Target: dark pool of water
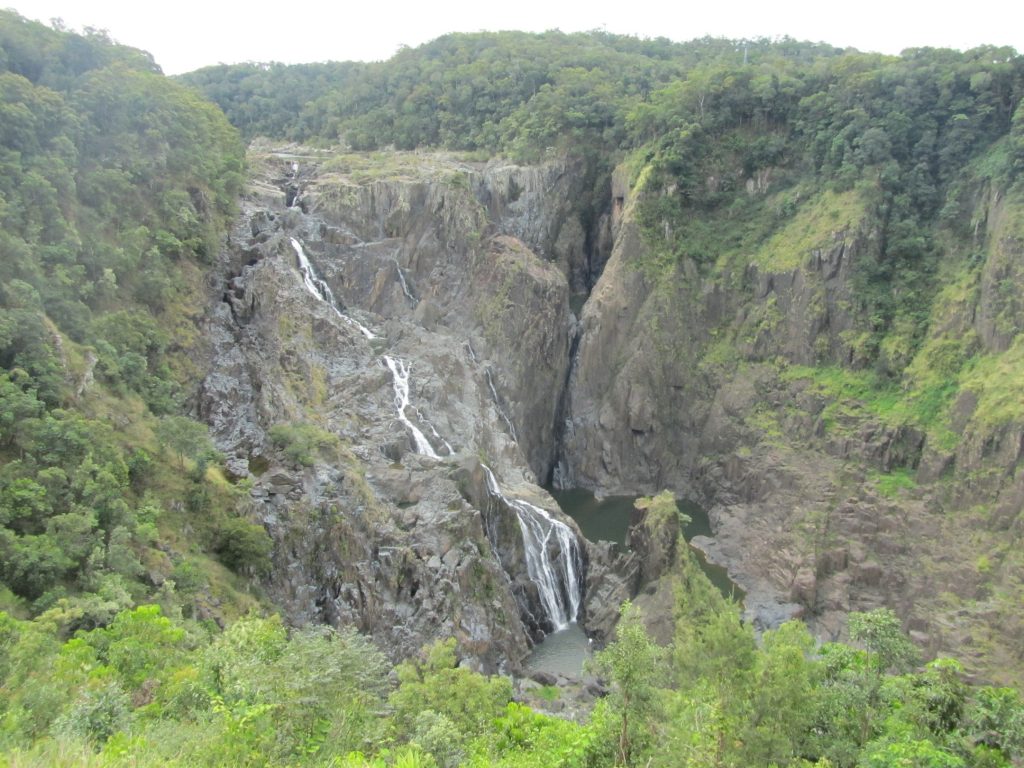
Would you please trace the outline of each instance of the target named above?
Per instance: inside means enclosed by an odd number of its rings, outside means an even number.
[[[564,676],[578,678],[582,675],[584,662],[591,654],[590,643],[582,628],[577,623],[570,623],[566,628],[546,636],[543,641],[537,644],[526,661],[526,667],[529,672],[542,671]]]
[[[592,541],[610,541],[625,545],[627,531],[635,496],[611,496],[597,499],[591,491],[583,489],[572,489],[568,490],[550,490],[562,510],[577,522],[585,537]]]
[[[592,541],[612,541],[624,546],[635,496],[609,496],[598,499],[591,491],[583,489],[550,490],[562,510],[576,521],[584,535]],[[698,504],[684,499],[677,499],[677,506],[691,519],[682,532],[688,541],[696,535],[713,536],[709,518],[706,510]],[[730,580],[726,569],[708,562],[702,552],[694,550],[702,569],[709,579],[725,596],[741,600],[745,594]]]

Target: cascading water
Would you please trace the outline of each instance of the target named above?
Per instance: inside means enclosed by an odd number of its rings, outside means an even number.
[[[395,266],[401,287],[405,296],[414,305],[418,302],[410,289],[404,272],[396,257],[394,261]]]
[[[508,428],[513,441],[517,443],[518,441],[515,428],[511,420],[502,407],[496,390],[494,385],[490,368],[485,369],[486,378],[496,409],[499,415],[504,421]]]
[[[442,437],[434,427],[428,420],[424,419],[424,423],[430,431],[433,437],[444,446],[449,456],[454,455],[455,452],[450,443]],[[414,409],[418,414],[418,409]]]
[[[483,464],[489,493],[502,501],[516,512],[523,542],[528,575],[536,585],[542,606],[555,631],[562,630],[576,620],[582,600],[582,560],[579,542],[572,529],[543,509],[523,500],[510,498],[504,495],[492,471]],[[552,552],[556,544],[558,551]]]
[[[399,420],[409,429],[412,434],[417,453],[436,459],[440,458],[422,432],[407,416],[405,411],[409,404],[410,395],[409,380],[410,368],[401,360],[386,355],[382,358],[393,375],[394,400]],[[450,446],[445,442],[446,447],[451,451]],[[436,436],[436,430],[431,429]]]
[[[545,510],[524,500],[505,496],[490,468],[484,466],[489,494],[515,511],[522,538],[527,575],[536,586],[541,608],[554,631],[563,630],[576,621],[582,601],[583,563],[580,544],[573,530]],[[399,358],[386,355],[381,358],[393,377],[394,403],[399,420],[411,433],[417,453],[433,459],[441,458],[423,432],[406,414],[410,404],[410,366]],[[304,286],[311,295],[329,305],[340,318],[359,329],[368,340],[377,338],[372,331],[340,310],[329,286],[318,276],[299,241],[291,237]],[[514,426],[502,407],[488,367],[485,371],[488,385],[498,413],[505,422],[513,439],[517,439]],[[454,451],[429,422],[421,419],[437,442],[451,455]],[[410,301],[415,300],[396,258],[395,264],[403,292]],[[467,341],[469,356],[476,362],[475,352]]]
[[[412,433],[417,453],[436,459],[440,458],[424,434],[406,415],[406,408],[410,407],[409,402],[409,367],[400,359],[384,356],[384,361],[392,374],[395,394],[395,403],[399,419]],[[332,291],[325,281],[318,277],[301,244],[296,238],[291,238],[291,243],[297,255],[299,270],[302,276],[304,285],[309,293],[330,306],[340,318],[356,327],[369,339],[375,339],[376,335],[360,323],[342,312],[338,307]],[[433,425],[427,422],[427,426],[437,441],[443,444],[449,455],[455,453],[450,444],[442,438]],[[402,285],[408,295],[403,275]]]
[[[366,327],[354,319],[343,313],[338,307],[332,291],[325,281],[318,277],[301,244],[296,238],[290,238],[291,243],[297,255],[299,270],[302,276],[304,285],[309,293],[319,300],[329,305],[341,319],[359,329],[367,339],[375,339],[376,335]]]

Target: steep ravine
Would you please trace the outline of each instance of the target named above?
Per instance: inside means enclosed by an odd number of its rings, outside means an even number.
[[[953,653],[982,678],[1016,682],[1022,667],[1020,602],[1024,569],[1017,553],[1023,532],[1020,417],[1011,405],[1019,348],[1009,339],[1020,326],[1017,305],[1007,298],[1021,252],[1021,201],[982,186],[975,198],[975,267],[966,267],[959,249],[951,245],[942,268],[955,277],[935,296],[928,334],[900,392],[895,384],[878,404],[854,386],[868,375],[857,362],[855,344],[870,330],[870,319],[858,311],[854,275],[859,265],[877,257],[878,236],[866,218],[837,219],[819,247],[792,256],[790,264],[776,266],[754,252],[701,269],[687,260],[670,270],[651,269],[650,247],[636,221],[637,197],[617,172],[612,196],[624,203],[613,224],[615,249],[582,314],[579,347],[570,378],[566,423],[556,473],[562,485],[587,487],[601,494],[651,493],[666,487],[709,508],[716,539],[698,542],[745,589],[748,616],[764,627],[792,615],[802,616],[821,639],[845,639],[847,614],[886,605],[895,609],[926,654]],[[971,353],[979,356],[959,373],[947,423],[940,412],[927,430],[903,419],[890,403],[911,409],[943,358],[959,364]]]

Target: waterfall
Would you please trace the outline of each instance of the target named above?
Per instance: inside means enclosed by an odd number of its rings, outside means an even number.
[[[505,422],[511,435],[513,442],[518,442],[516,431],[514,426],[511,420],[501,406],[500,400],[494,386],[490,368],[486,368],[485,371],[487,382],[497,411],[499,415]]]
[[[396,257],[395,256],[394,261],[397,273],[404,294],[414,305],[418,302],[409,288],[405,274]]]
[[[382,358],[393,375],[394,400],[399,419],[412,433],[417,453],[436,459],[440,458],[421,430],[409,420],[405,412],[410,400],[409,383],[410,368],[401,360],[386,355]],[[445,442],[446,447],[451,451],[450,446]],[[430,429],[437,435],[436,430]]]
[[[579,542],[572,529],[543,509],[520,499],[513,499],[504,495],[491,469],[481,464],[485,472],[489,494],[503,501],[516,512],[523,542],[528,575],[537,587],[542,606],[556,631],[563,629],[576,620],[582,599],[582,561]],[[552,553],[553,545],[557,545],[557,551]]]
[[[484,370],[486,379],[497,413],[505,423],[507,427],[513,442],[518,443],[517,434],[513,423],[503,408],[500,399],[493,382],[493,377],[490,367],[485,367]],[[470,361],[475,364],[479,363],[478,357],[471,343],[467,338],[465,345]]]
[[[301,244],[296,238],[291,238],[291,243],[297,255],[299,270],[302,276],[304,285],[309,293],[319,300],[329,305],[340,318],[349,324],[358,328],[367,339],[375,339],[376,335],[366,327],[340,310],[330,288],[325,281],[318,277]]]
[[[454,455],[455,452],[450,443],[440,435],[429,420],[423,419],[424,422],[434,438],[444,446],[449,456]]]
[[[406,408],[410,407],[409,380],[409,367],[400,359],[384,356],[383,360],[392,373],[396,409],[400,420],[412,433],[417,453],[436,459],[440,458],[425,435],[406,415]],[[359,329],[369,339],[375,339],[376,335],[363,325],[340,310],[330,288],[325,281],[318,277],[301,244],[296,238],[291,238],[291,243],[297,255],[299,269],[305,287],[309,293],[319,300],[329,305],[340,318]],[[449,455],[454,454],[452,447],[429,422],[425,422],[435,439],[445,447]],[[405,290],[405,280],[399,267],[399,273]],[[411,296],[406,289],[406,294]]]

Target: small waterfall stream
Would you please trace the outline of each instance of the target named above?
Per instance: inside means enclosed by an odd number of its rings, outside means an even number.
[[[499,415],[505,422],[513,442],[518,443],[517,433],[511,420],[502,407],[498,394],[494,385],[491,371],[489,367],[485,369],[486,378],[492,397],[496,409]]]
[[[571,528],[543,509],[523,500],[504,495],[491,469],[483,464],[488,490],[492,497],[500,499],[516,512],[522,536],[528,575],[537,586],[542,606],[555,631],[564,629],[576,621],[582,600],[582,560],[579,541]]]
[[[400,284],[405,296],[413,305],[417,305],[417,299],[411,291],[407,281],[405,273],[398,261],[397,257],[394,257],[394,262]]]
[[[300,242],[295,238],[290,238],[291,243],[297,255],[299,270],[302,276],[304,284],[308,292],[321,301],[329,305],[341,319],[359,329],[367,339],[375,339],[376,335],[365,326],[341,311],[329,286],[317,275]]]
[[[408,417],[405,412],[410,400],[410,390],[409,383],[410,367],[400,359],[386,355],[382,358],[393,376],[394,400],[399,419],[409,430],[412,434],[417,453],[436,459],[441,459],[424,434]],[[438,437],[435,429],[431,426],[432,432]],[[450,446],[445,442],[446,447],[450,450]]]

